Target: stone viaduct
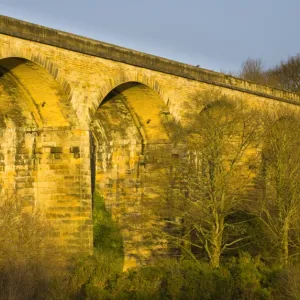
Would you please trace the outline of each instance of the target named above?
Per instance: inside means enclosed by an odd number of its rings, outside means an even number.
[[[138,259],[150,256],[148,227],[152,220],[145,221],[142,204],[158,198],[161,184],[160,170],[162,161],[177,151],[170,138],[168,123],[180,123],[184,126],[190,121],[189,112],[195,108],[195,95],[200,95],[209,90],[217,90],[227,95],[241,97],[247,106],[261,109],[280,110],[287,106],[299,111],[300,97],[291,93],[263,86],[226,75],[78,36],[21,21],[0,15],[0,188],[1,198],[16,197],[29,209],[44,207],[47,217],[53,224],[59,241],[70,248],[93,251],[92,193],[95,188],[104,197],[106,205],[120,226],[124,242],[125,266],[134,265]]]

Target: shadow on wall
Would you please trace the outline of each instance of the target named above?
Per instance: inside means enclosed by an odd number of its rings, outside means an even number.
[[[3,59],[1,60],[0,71],[0,77],[1,77],[15,68],[24,63],[25,63],[26,60],[21,58],[6,58],[8,59]]]

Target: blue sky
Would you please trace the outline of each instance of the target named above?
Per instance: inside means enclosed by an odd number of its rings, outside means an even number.
[[[159,0],[87,0],[83,1],[73,0],[0,0],[0,14],[6,15],[31,22],[93,38],[99,40],[187,63],[218,71],[237,71],[244,60],[249,57],[262,59],[265,65],[269,67],[290,56],[300,52],[300,0],[294,0]]]

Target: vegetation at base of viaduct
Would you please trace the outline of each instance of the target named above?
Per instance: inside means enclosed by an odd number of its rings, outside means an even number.
[[[300,123],[291,110],[280,111],[276,115],[249,110],[239,98],[234,101],[220,93],[210,92],[199,96],[199,104],[194,111],[194,122],[184,128],[179,126],[172,138],[174,144],[181,145],[181,150],[173,154],[170,159],[162,162],[161,175],[166,184],[158,197],[152,199],[151,206],[145,204],[151,215],[155,214],[159,225],[152,227],[153,245],[159,241],[166,250],[164,255],[157,254],[145,265],[122,272],[123,258],[123,239],[117,221],[113,218],[98,190],[94,191],[93,217],[94,221],[94,255],[88,255],[83,253],[71,254],[63,245],[53,244],[53,231],[42,210],[31,213],[22,209],[22,204],[16,199],[2,202],[0,209],[0,299],[217,299],[299,299],[300,293],[299,249],[300,245],[300,195],[299,191],[300,167]]]

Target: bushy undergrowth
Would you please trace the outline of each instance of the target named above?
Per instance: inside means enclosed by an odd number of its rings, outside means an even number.
[[[201,299],[205,300],[214,299],[271,299],[272,288],[269,284],[269,276],[273,276],[273,272],[268,273],[266,267],[257,259],[253,259],[247,254],[243,254],[238,258],[233,260],[223,267],[216,269],[207,264],[187,260],[179,262],[174,260],[166,260],[151,266],[147,266],[111,276],[102,286],[96,285],[89,285],[87,289],[87,299],[194,299]]]
[[[94,254],[90,256],[84,253],[72,254],[63,247],[57,244],[54,238],[55,230],[44,217],[41,211],[31,209],[26,211],[18,200],[13,199],[0,203],[0,300],[59,299],[63,300],[72,299],[85,299],[89,286],[100,285],[105,282],[112,274],[121,273],[123,265],[123,251],[122,240],[119,230],[112,220],[110,214],[106,211],[103,200],[100,196],[95,195],[94,219],[95,223],[95,245]]]
[[[296,267],[292,267],[285,269],[281,269],[277,267],[269,267],[263,264],[258,257],[253,258],[247,253],[242,253],[237,257],[232,259],[219,268],[214,268],[207,264],[188,260],[178,261],[170,259],[137,269],[132,269],[127,272],[111,274],[105,281],[100,277],[94,277],[85,287],[85,299],[129,299],[184,299],[219,300],[238,300],[291,299],[295,300],[299,299],[300,288],[299,284],[300,280],[300,268]]]
[[[251,300],[262,299],[300,299],[300,269],[296,266],[285,269],[267,266],[257,257],[252,257],[246,252],[227,260],[220,268],[214,268],[208,264],[200,261],[167,259],[158,261],[154,264],[122,272],[123,254],[122,239],[118,228],[105,208],[102,198],[97,195],[94,214],[95,228],[95,246],[94,255],[90,256],[82,254],[70,255],[63,248],[53,244],[51,238],[53,231],[47,222],[39,212],[27,214],[22,211],[14,200],[0,205],[0,300],[29,300],[33,299],[58,300],[87,299],[91,300],[104,299],[141,299],[192,299],[212,300],[247,299]]]

